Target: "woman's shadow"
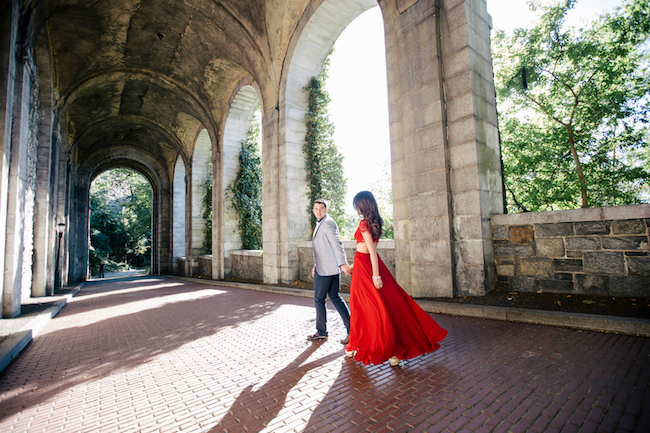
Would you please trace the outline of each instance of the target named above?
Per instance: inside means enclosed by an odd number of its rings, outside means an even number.
[[[234,431],[237,427],[241,428],[246,427],[246,431],[253,432],[258,432],[264,429],[278,414],[284,405],[288,394],[298,383],[308,371],[323,365],[333,360],[341,357],[341,353],[334,353],[303,365],[300,365],[311,356],[322,345],[315,342],[305,349],[295,360],[279,371],[259,389],[252,391],[253,385],[247,386],[239,395],[224,418],[213,428],[208,433],[214,433],[224,431]]]

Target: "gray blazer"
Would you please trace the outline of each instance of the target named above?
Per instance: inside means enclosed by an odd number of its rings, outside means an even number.
[[[312,239],[312,247],[315,267],[317,273],[321,276],[329,276],[341,273],[340,265],[348,264],[346,256],[339,234],[338,226],[334,220],[326,214],[314,231]]]

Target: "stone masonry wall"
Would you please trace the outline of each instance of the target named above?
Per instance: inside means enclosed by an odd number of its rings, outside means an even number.
[[[300,268],[300,281],[312,282],[311,270],[313,266],[313,257],[311,241],[298,242],[298,248]],[[393,240],[385,240],[381,239],[378,245],[378,253],[391,273],[395,276],[395,248]],[[348,262],[352,265],[356,251],[356,241],[343,241],[343,244]],[[351,278],[342,273],[341,278],[342,292],[349,292],[349,287]]]
[[[650,205],[628,206],[503,215],[493,215],[491,220],[497,275],[497,287],[503,290],[518,292],[546,292],[641,297],[650,297],[650,252],[649,245]]]
[[[238,279],[250,281],[263,281],[263,254],[262,250],[232,250],[230,253],[232,264],[232,272],[231,277]]]

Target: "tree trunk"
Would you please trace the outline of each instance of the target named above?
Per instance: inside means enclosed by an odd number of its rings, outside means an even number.
[[[580,186],[581,191],[582,203],[581,208],[588,208],[588,202],[587,191],[584,176],[582,172],[581,165],[575,146],[572,126],[570,123],[567,127],[569,136],[569,145],[575,162],[577,175],[578,175]]]

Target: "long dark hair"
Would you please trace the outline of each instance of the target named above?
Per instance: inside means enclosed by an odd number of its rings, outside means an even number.
[[[373,194],[369,191],[361,191],[353,198],[353,207],[364,216],[371,230],[373,240],[375,239],[379,239],[382,233],[383,220],[379,214],[377,202]]]

